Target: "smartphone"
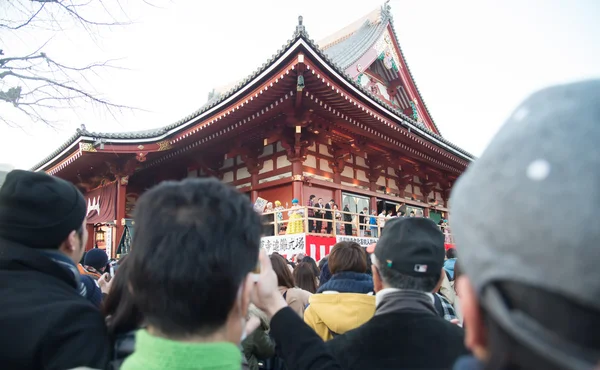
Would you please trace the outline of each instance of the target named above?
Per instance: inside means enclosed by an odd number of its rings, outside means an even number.
[[[115,269],[116,270],[114,265],[111,265],[110,267],[109,274],[111,278],[114,277],[115,273]]]

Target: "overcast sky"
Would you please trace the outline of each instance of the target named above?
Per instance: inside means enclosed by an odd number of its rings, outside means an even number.
[[[108,70],[92,81],[101,94],[115,102],[144,109],[133,113],[125,112],[116,118],[88,107],[76,112],[64,111],[55,114],[63,123],[54,129],[20,119],[23,128],[11,128],[0,125],[0,161],[24,168],[32,166],[56,149],[83,123],[92,131],[123,131],[147,129],[167,125],[198,109],[206,100],[211,89],[245,77],[267,60],[292,36],[299,15],[303,15],[308,34],[317,41],[350,23],[381,4],[373,1],[325,0],[280,1],[228,1],[154,0],[161,8],[149,6],[140,1],[126,1],[125,13],[135,22],[130,26],[98,30],[92,39],[78,27],[70,27],[59,33],[29,29],[19,33],[0,31],[0,39],[7,54],[15,50],[30,52],[50,38],[46,52],[62,62],[78,65],[114,58],[127,70]],[[394,0],[390,2],[400,44],[424,99],[443,136],[473,154],[480,155],[491,138],[518,103],[536,90],[553,84],[600,77],[600,1],[592,0],[415,1]],[[12,108],[0,103],[1,115]]]

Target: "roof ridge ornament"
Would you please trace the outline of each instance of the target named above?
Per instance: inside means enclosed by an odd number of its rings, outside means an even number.
[[[303,16],[301,15],[299,16],[298,17],[298,24],[296,28],[296,34],[299,35],[306,35],[306,30],[304,25],[303,24]]]
[[[391,7],[389,4],[390,0],[386,0],[382,6],[381,5],[380,16],[380,20],[383,21],[384,21],[388,19],[392,20]]]

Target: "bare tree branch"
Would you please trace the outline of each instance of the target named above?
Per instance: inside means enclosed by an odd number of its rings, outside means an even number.
[[[46,4],[41,4],[40,8],[31,16],[23,23],[17,26],[13,27],[0,23],[0,27],[5,28],[7,28],[13,30],[17,30],[26,26],[30,24],[39,14],[43,9],[45,5]]]
[[[125,109],[136,109],[122,104],[118,104],[103,96],[95,88],[93,80],[101,75],[103,69],[126,69],[115,64],[119,59],[112,59],[80,66],[64,63],[46,54],[47,42],[26,55],[16,55],[7,50],[0,49],[0,106],[6,104],[27,117],[33,122],[40,122],[52,126],[57,123],[51,111],[80,108],[81,103],[98,107],[116,118],[115,114]],[[4,13],[0,19],[0,40],[4,31],[18,37],[20,31],[27,28],[41,29],[54,32],[61,32],[74,26],[86,31],[94,42],[97,27],[124,26],[132,23],[119,0],[4,0],[0,1],[0,12]],[[5,109],[0,108],[0,122],[12,126],[18,125],[15,119],[11,118]]]

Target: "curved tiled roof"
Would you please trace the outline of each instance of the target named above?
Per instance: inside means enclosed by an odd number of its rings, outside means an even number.
[[[440,134],[439,136],[441,137],[441,132],[436,124],[434,119],[429,110],[423,97],[413,76],[402,49],[398,41],[398,48],[400,52],[401,56],[405,63],[406,68],[419,96],[420,96],[423,103],[425,109],[431,121],[436,129]],[[389,23],[392,29],[393,34],[395,39],[399,40],[395,29],[392,15],[389,12]]]
[[[436,134],[425,128],[425,126],[415,121],[410,117],[406,116],[403,112],[391,106],[374,95],[354,80],[342,69],[332,61],[326,53],[320,49],[318,47],[308,36],[305,30],[301,36],[315,51],[322,58],[339,74],[343,76],[345,80],[363,93],[386,109],[401,117],[405,123],[418,129],[424,129],[427,131],[427,135],[431,136],[455,150],[472,159],[476,158],[473,155],[445,139],[440,135]]]
[[[385,19],[380,18],[376,21],[368,19],[355,31],[350,35],[323,50],[329,57],[332,61],[344,70],[352,65],[370,49],[387,27]]]
[[[418,129],[427,131],[426,133],[469,158],[474,159],[473,155],[448,141],[439,135],[432,132],[423,125],[415,121],[398,110],[384,102],[359,84],[346,74],[342,63],[350,65],[368,50],[381,34],[389,22],[396,37],[388,5],[384,5],[381,10],[382,21],[375,24],[369,20],[350,37],[332,46],[325,51],[321,50],[309,36],[301,22],[297,27],[291,39],[255,71],[226,92],[213,94],[207,103],[197,110],[177,121],[161,128],[139,131],[112,133],[89,132],[84,128],[80,129],[56,150],[33,167],[35,171],[54,158],[80,138],[84,137],[98,139],[149,139],[159,137],[197,117],[229,98],[262,73],[276,60],[280,58],[297,40],[302,39],[325,61],[350,84],[386,109],[401,117],[405,123]],[[351,45],[355,45],[356,49],[351,49]],[[412,74],[408,68],[411,79]],[[349,55],[344,55],[345,50]]]

